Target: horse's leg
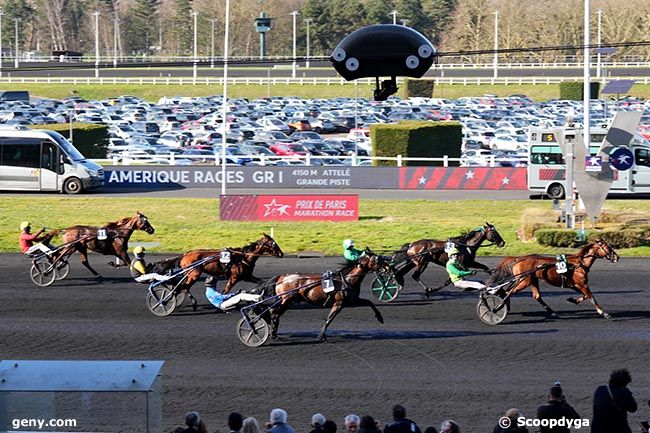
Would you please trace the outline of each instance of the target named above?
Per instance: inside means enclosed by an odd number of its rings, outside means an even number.
[[[400,286],[404,287],[404,278],[406,274],[416,266],[416,262],[415,264],[411,259],[409,262],[399,269],[394,273],[396,280]]]
[[[361,298],[357,298],[357,299],[354,303],[354,305],[363,306],[368,306],[374,311],[376,319],[382,324],[384,323],[384,320],[382,315],[378,309],[376,307],[373,302],[367,299]]]
[[[467,267],[471,268],[480,269],[484,271],[489,271],[490,268],[489,267],[474,260],[472,262],[467,265]]]
[[[334,302],[334,303],[329,313],[326,321],[322,327],[319,336],[319,341],[324,342],[326,341],[326,331],[328,327],[335,317],[336,317],[343,307],[342,300],[338,300]]]
[[[583,300],[586,298],[590,300],[594,306],[597,312],[601,317],[606,318],[612,317],[602,309],[595,299],[595,298],[589,288],[586,284],[576,284],[576,288],[583,294],[582,299]],[[576,304],[578,303],[576,299]]]
[[[542,298],[539,288],[539,280],[535,277],[530,277],[530,284],[532,291],[533,296],[536,301],[545,308],[549,315],[554,316],[558,315],[546,304]]]
[[[433,290],[425,283],[421,280],[420,281],[420,277],[427,267],[429,262],[428,260],[421,259],[418,263],[417,269],[416,269],[412,275],[412,278],[425,289],[425,293],[429,293]]]
[[[270,310],[271,320],[271,338],[276,340],[277,336],[277,330],[278,332],[280,318],[284,313],[287,309],[288,305],[283,302],[281,302],[278,306]]]
[[[93,269],[90,265],[88,261],[87,248],[84,246],[80,244],[77,245],[77,251],[79,252],[81,263],[96,277],[100,277],[101,279],[101,275]]]

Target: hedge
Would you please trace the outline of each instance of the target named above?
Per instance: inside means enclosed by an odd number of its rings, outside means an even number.
[[[452,122],[408,121],[403,121],[396,124],[373,124],[370,128],[373,156],[378,157],[395,157],[399,155],[406,157],[427,157],[432,158],[447,155],[451,158],[459,158],[461,153],[462,130],[460,123]],[[412,161],[405,164],[418,166],[429,165],[442,165],[442,162],[435,162]],[[376,165],[394,165],[393,161],[372,161]]]
[[[587,231],[587,242],[593,242],[601,238],[616,248],[631,248],[647,244],[650,236],[650,227],[641,227],[641,228],[613,230],[601,230]],[[534,233],[539,244],[557,247],[575,247],[583,243],[579,241],[576,230],[562,229],[541,229]]]
[[[70,127],[72,126],[73,136],[73,144],[86,158],[105,158],[108,144],[108,128],[106,125],[82,123],[73,123],[72,125],[67,124],[33,125],[30,126],[31,129],[43,129],[55,131],[68,138],[70,134]]]
[[[404,96],[405,98],[414,97],[425,97],[430,98],[433,96],[434,84],[434,80],[430,79],[417,79],[405,78],[405,89]]]
[[[561,82],[560,85],[560,99],[569,100],[583,100],[583,82]],[[599,82],[591,82],[591,99],[597,99],[599,94],[600,84]]]

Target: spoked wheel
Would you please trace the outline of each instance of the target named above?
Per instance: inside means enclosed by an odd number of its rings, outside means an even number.
[[[270,326],[267,321],[260,317],[257,317],[250,321],[250,326],[248,321],[244,318],[242,318],[238,321],[236,329],[237,335],[240,341],[245,345],[251,347],[257,347],[263,345],[268,340],[270,333]]]
[[[70,269],[69,263],[66,261],[61,261],[56,263],[55,268],[56,280],[61,280],[67,277],[69,273]]]
[[[505,302],[500,296],[492,294],[481,294],[477,306],[477,313],[481,321],[492,326],[497,325],[504,321],[510,309],[509,298]]]
[[[56,277],[56,273],[54,268],[50,262],[46,260],[39,260],[35,262],[34,261],[30,269],[30,278],[37,286],[44,287],[51,285],[55,281]]]
[[[186,294],[187,292],[183,290],[176,292],[176,306],[178,307],[182,306],[182,305],[186,299]]]
[[[176,297],[172,293],[173,290],[162,284],[152,289],[156,296],[155,298],[150,291],[148,294],[146,301],[147,307],[154,315],[162,317],[170,315],[175,310],[177,303]]]
[[[374,297],[381,302],[390,302],[397,298],[402,288],[397,281],[393,273],[388,273],[390,274],[383,273],[377,275],[373,281],[371,287],[371,291]]]

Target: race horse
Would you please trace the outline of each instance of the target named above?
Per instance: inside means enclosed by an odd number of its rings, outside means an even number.
[[[240,248],[229,248],[217,250],[204,249],[194,250],[188,252],[179,257],[167,260],[169,268],[172,264],[182,269],[189,269],[175,291],[179,292],[186,291],[195,306],[195,301],[189,291],[192,286],[203,273],[222,279],[226,279],[226,283],[222,293],[227,294],[237,282],[244,281],[259,283],[263,280],[253,275],[254,267],[260,256],[267,255],[282,258],[284,254],[280,247],[272,237],[264,233],[260,239]],[[223,263],[220,258],[223,251],[229,251],[229,263]],[[194,266],[201,261],[205,263]]]
[[[566,287],[582,294],[578,299],[571,297],[566,300],[577,305],[587,299],[591,301],[599,315],[605,318],[610,318],[609,314],[604,311],[596,301],[588,285],[588,273],[597,258],[604,258],[613,263],[618,262],[619,257],[613,248],[606,242],[599,239],[593,243],[585,244],[576,254],[566,255],[566,272],[559,274],[556,265],[558,258],[539,255],[529,255],[517,257],[505,257],[495,269],[487,283],[488,286],[493,286],[505,281],[513,280],[513,285],[506,290],[506,294],[511,296],[531,286],[534,299],[542,305],[551,316],[556,314],[542,299],[539,287],[540,280],[556,287]]]
[[[144,214],[137,212],[134,216],[122,218],[118,221],[108,223],[104,226],[98,227],[79,225],[66,228],[58,231],[63,233],[62,242],[69,245],[69,250],[63,253],[70,254],[75,251],[79,252],[82,264],[96,277],[100,276],[90,265],[88,261],[88,250],[105,255],[110,255],[122,260],[125,266],[130,265],[131,261],[128,252],[128,242],[134,231],[140,230],[152,235],[155,231],[148,219]],[[114,267],[123,266],[118,263],[110,263]]]
[[[365,276],[382,265],[382,257],[374,254],[366,247],[366,254],[360,257],[357,263],[344,275],[339,274],[334,280],[334,290],[327,294],[323,287],[323,274],[302,274],[298,273],[278,275],[261,286],[265,296],[279,296],[280,301],[270,311],[272,338],[276,338],[279,325],[280,318],[291,305],[302,303],[307,303],[330,309],[328,316],[320,331],[319,338],[321,342],[326,341],[326,330],[333,320],[344,307],[351,306],[368,306],[374,311],[376,319],[383,324],[383,316],[371,301],[360,297],[361,285]]]
[[[449,259],[444,247],[450,242],[460,251],[460,259],[465,267],[477,268],[485,271],[489,271],[488,267],[476,261],[476,254],[478,250],[486,240],[500,247],[504,246],[505,242],[494,226],[487,222],[483,225],[465,234],[444,241],[427,239],[419,240],[402,246],[400,250],[393,255],[393,262],[397,268],[395,275],[399,284],[404,286],[404,277],[411,269],[416,268],[412,275],[413,279],[424,288],[427,296],[447,286],[451,282],[448,278],[441,286],[432,289],[419,278],[430,262],[444,267]],[[401,262],[406,264],[401,266]]]

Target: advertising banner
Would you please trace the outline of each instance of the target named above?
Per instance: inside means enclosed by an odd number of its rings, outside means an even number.
[[[400,173],[400,189],[423,189],[446,190],[527,190],[526,173],[526,167],[509,168],[505,167],[492,168],[485,167],[403,167]]]
[[[358,221],[358,195],[228,195],[220,197],[220,220],[248,221]]]

